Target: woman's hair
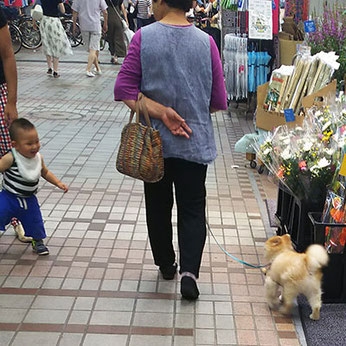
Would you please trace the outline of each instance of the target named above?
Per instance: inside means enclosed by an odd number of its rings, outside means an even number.
[[[184,12],[188,12],[192,7],[192,4],[193,0],[164,0],[165,3],[170,7],[180,9],[184,11]],[[152,0],[155,2],[158,0]]]
[[[9,129],[10,138],[14,141],[17,140],[18,132],[19,129],[26,130],[26,131],[30,130],[35,129],[35,126],[28,120],[24,118],[18,118],[20,119],[15,119],[12,123]]]

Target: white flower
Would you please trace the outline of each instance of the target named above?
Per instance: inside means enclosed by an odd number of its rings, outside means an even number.
[[[263,155],[267,155],[273,150],[271,148],[267,148],[267,149],[263,151]]]
[[[290,138],[287,136],[283,137],[282,140],[283,144],[287,145],[290,144]]]
[[[317,163],[317,167],[319,168],[323,168],[329,166],[331,162],[327,160],[327,159],[323,157],[324,158],[320,159]]]
[[[313,145],[313,142],[309,141],[308,141],[304,143],[303,148],[304,151],[310,151]]]
[[[331,124],[331,121],[327,121],[324,125],[322,129],[322,132],[326,130]]]
[[[335,151],[333,148],[329,148],[331,149],[326,149],[325,152],[329,155],[333,155]]]
[[[286,148],[281,154],[281,156],[283,160],[287,160],[291,158],[291,154],[289,148]]]

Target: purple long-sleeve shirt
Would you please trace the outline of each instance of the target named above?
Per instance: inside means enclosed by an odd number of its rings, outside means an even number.
[[[114,98],[116,101],[127,100],[137,100],[137,96],[140,90],[140,85],[142,76],[141,63],[141,30],[138,30],[134,36],[129,47],[128,53],[123,63],[120,71],[117,77],[114,89]],[[210,107],[220,110],[224,110],[227,109],[227,98],[221,61],[218,49],[212,37],[210,35],[210,45],[212,65],[212,87]]]

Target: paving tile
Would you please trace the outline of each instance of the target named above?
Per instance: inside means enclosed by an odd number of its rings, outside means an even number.
[[[170,336],[156,336],[152,335],[148,336],[144,335],[133,335],[130,337],[130,341],[129,346],[135,346],[139,345],[144,346],[171,346],[172,342],[172,337]]]
[[[174,340],[173,345],[176,346],[194,346],[194,339],[193,337],[183,336],[174,336]]]
[[[114,311],[132,311],[134,306],[135,300],[130,298],[98,298],[95,306],[95,310]]]
[[[35,297],[31,295],[17,295],[5,294],[1,294],[0,297],[0,305],[1,309],[6,308],[13,308],[13,307],[17,308],[21,308],[26,309],[24,308],[29,308],[33,301]]]
[[[158,299],[137,299],[136,311],[141,312],[165,312],[170,313],[168,312],[173,312],[174,302],[174,301]]]
[[[72,311],[71,315],[70,315],[68,323],[71,324],[80,324],[84,325],[88,324],[89,319],[91,314],[91,311],[79,310],[75,310],[73,311]]]
[[[29,311],[25,318],[23,322],[26,323],[42,323],[59,324],[63,324],[66,322],[69,311],[67,310],[62,310],[34,309]]]
[[[38,296],[33,303],[32,308],[35,309],[45,309],[64,310],[70,310],[76,298],[70,297],[46,296]]]
[[[77,297],[74,304],[73,309],[80,310],[91,310],[93,307],[95,300],[95,298],[91,297]]]
[[[175,327],[178,328],[194,328],[195,324],[195,319],[194,314],[182,313],[176,313],[175,316]]]
[[[90,319],[90,324],[101,325],[120,325],[125,326],[130,325],[132,314],[132,312],[124,312],[118,313],[120,312],[104,311],[94,311],[92,314],[91,321]]]
[[[135,326],[162,327],[165,328],[172,328],[173,326],[173,316],[172,314],[156,313],[136,312],[134,316],[134,319],[132,323]],[[189,328],[186,326],[181,326],[181,328]]]
[[[27,311],[27,309],[20,309],[16,308],[16,309],[5,308],[1,308],[0,321],[0,323],[21,323]]]
[[[18,332],[12,344],[13,346],[34,345],[56,345],[58,341],[60,334],[61,333],[54,333],[44,332],[46,333],[38,332]]]
[[[215,328],[218,329],[235,329],[234,317],[231,315],[216,315],[215,318],[216,319],[215,324]]]
[[[215,333],[214,329],[195,329],[196,339],[196,344],[201,345],[215,345],[216,342],[215,337]]]
[[[241,345],[258,345],[255,331],[251,330],[241,330],[237,329],[237,334],[238,344]]]
[[[218,329],[216,332],[217,344],[233,345],[237,345],[237,341],[236,334],[234,330],[229,330]]]
[[[12,338],[15,334],[15,332],[9,331],[0,331],[0,345],[4,346],[9,345]]]
[[[79,346],[83,337],[83,334],[73,333],[64,333],[61,338],[59,342],[59,346]]]
[[[84,346],[93,346],[97,345],[108,346],[115,346],[113,345],[120,346],[126,346],[127,342],[127,335],[117,335],[97,334],[87,334],[84,340],[83,345]]]

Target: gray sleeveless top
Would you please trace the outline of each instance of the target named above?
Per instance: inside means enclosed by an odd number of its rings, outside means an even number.
[[[141,66],[142,70],[141,91],[148,97],[166,106],[171,107],[186,120],[186,122],[193,132],[188,139],[178,136],[174,136],[160,120],[152,119],[152,126],[159,130],[163,141],[163,152],[164,158],[179,158],[198,163],[205,164],[211,163],[215,159],[217,154],[211,117],[209,109],[211,100],[212,82],[212,65],[209,35],[193,26],[173,26],[157,22],[141,29]]]

